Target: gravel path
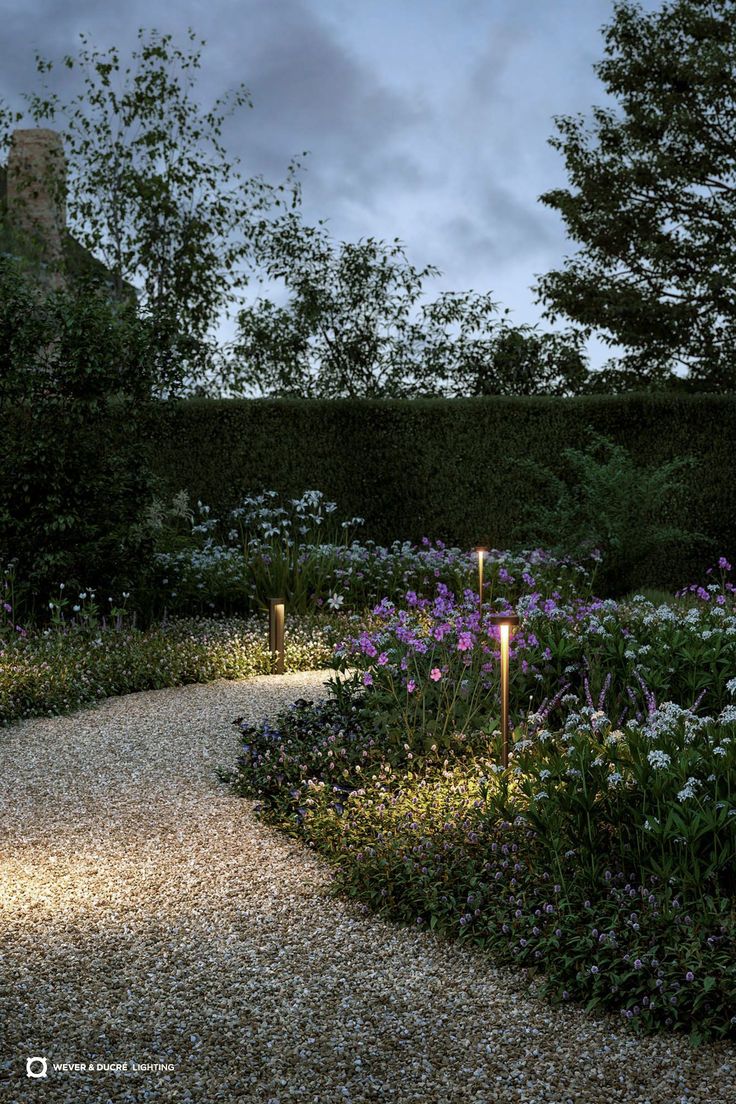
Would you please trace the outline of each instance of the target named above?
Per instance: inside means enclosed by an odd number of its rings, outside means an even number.
[[[329,874],[314,854],[255,821],[248,802],[231,796],[214,778],[215,765],[232,763],[238,743],[231,720],[239,714],[260,718],[299,696],[319,694],[322,674],[308,674],[219,683],[127,696],[68,717],[23,722],[0,734],[2,877],[0,897],[4,967],[0,1033],[5,1025],[0,1071],[0,1100],[54,1102],[191,1102],[445,1104],[736,1104],[736,1051],[725,1044],[692,1051],[683,1040],[636,1040],[620,1032],[617,1021],[591,1019],[576,1009],[551,1010],[508,973],[494,968],[482,954],[358,915],[327,896]],[[172,1070],[57,1071],[53,1063],[170,1063]],[[47,1079],[26,1077],[27,1057],[48,1058]]]

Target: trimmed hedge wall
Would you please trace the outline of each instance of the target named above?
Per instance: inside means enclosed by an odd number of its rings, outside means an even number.
[[[709,537],[711,543],[687,555],[679,549],[648,565],[638,585],[680,585],[699,577],[714,555],[736,553],[736,396],[655,394],[574,398],[499,398],[397,401],[349,400],[190,400],[159,405],[154,414],[152,464],[165,494],[184,488],[219,512],[236,503],[242,495],[268,488],[297,496],[307,489],[320,489],[337,502],[342,516],[360,515],[366,519],[365,535],[383,543],[399,538],[418,540],[425,535],[470,547],[478,542],[508,546],[530,495],[541,493],[511,461],[526,456],[562,472],[561,452],[566,448],[586,445],[588,427],[626,446],[642,464],[658,464],[678,456],[693,455],[699,463],[690,476],[688,502],[670,504],[672,519]]]

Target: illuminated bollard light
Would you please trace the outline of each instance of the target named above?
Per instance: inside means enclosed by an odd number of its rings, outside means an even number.
[[[479,607],[482,616],[483,598],[483,586],[484,564],[484,555],[489,549],[483,546],[476,546],[473,551],[477,554],[478,560],[478,579],[479,601]]]
[[[285,665],[284,637],[285,617],[285,600],[281,598],[270,598],[269,603],[269,647],[271,655],[273,673],[284,673]]]
[[[504,769],[508,768],[509,752],[509,643],[511,634],[519,626],[519,618],[517,614],[511,612],[507,613],[492,613],[489,621],[494,625],[499,627],[500,635],[500,650],[501,684],[500,690],[501,704],[502,763]]]

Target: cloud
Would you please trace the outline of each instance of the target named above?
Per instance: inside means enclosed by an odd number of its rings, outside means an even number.
[[[529,289],[535,274],[555,266],[570,249],[558,217],[538,204],[539,193],[566,180],[561,157],[548,146],[553,114],[586,111],[602,98],[591,64],[601,53],[600,26],[611,17],[612,0],[455,0],[372,0],[367,5],[348,0],[176,0],[131,0],[123,6],[112,0],[26,0],[25,5],[0,0],[0,97],[12,100],[34,85],[33,50],[53,56],[75,51],[79,32],[86,31],[101,49],[116,44],[124,54],[134,43],[137,26],[155,27],[181,38],[190,24],[206,41],[199,92],[204,103],[243,82],[251,91],[255,107],[227,123],[225,144],[242,158],[244,170],[279,181],[292,157],[309,149],[303,189],[306,218],[326,218],[337,238],[401,237],[416,265],[432,262],[446,273],[445,286],[490,290],[522,319],[533,321],[539,313]],[[51,76],[67,89],[72,78],[62,69]]]

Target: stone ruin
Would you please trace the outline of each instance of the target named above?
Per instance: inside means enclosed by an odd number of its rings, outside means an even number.
[[[23,253],[29,253],[38,261],[47,279],[57,287],[63,282],[64,258],[64,247],[66,235],[66,163],[61,135],[49,129],[16,129],[12,135],[6,170],[6,221],[14,240],[19,243]]]

